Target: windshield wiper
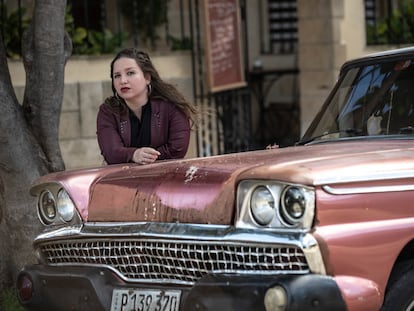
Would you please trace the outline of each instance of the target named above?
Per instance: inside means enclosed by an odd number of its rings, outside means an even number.
[[[358,129],[348,128],[350,129],[331,131],[333,132],[327,132],[322,134],[305,140],[301,140],[294,145],[305,145],[321,138],[329,135],[338,134],[344,133],[349,135],[356,136],[361,134],[364,132],[360,129]]]
[[[399,134],[413,134],[414,132],[414,128],[410,126],[405,127],[401,128],[400,127]]]

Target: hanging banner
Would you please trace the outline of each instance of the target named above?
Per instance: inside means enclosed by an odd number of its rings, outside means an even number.
[[[205,16],[205,29],[206,53],[208,81],[211,92],[217,92],[245,86],[246,84],[244,73],[243,59],[241,46],[240,25],[240,9],[238,0],[203,0]]]

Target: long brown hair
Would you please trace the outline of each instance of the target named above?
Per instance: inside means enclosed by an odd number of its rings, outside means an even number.
[[[117,96],[113,81],[113,68],[116,61],[121,58],[129,58],[134,59],[146,77],[151,76],[151,86],[148,93],[149,98],[161,98],[175,104],[182,111],[187,115],[193,125],[197,123],[198,110],[194,105],[189,102],[181,92],[173,85],[164,81],[160,76],[158,72],[155,68],[148,54],[135,48],[127,48],[122,50],[115,56],[110,65],[110,75],[112,82],[112,90],[118,103],[123,103],[123,100]],[[110,102],[114,103],[113,98]]]

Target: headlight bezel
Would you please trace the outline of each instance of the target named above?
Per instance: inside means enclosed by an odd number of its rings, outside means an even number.
[[[275,216],[275,205],[274,196],[270,190],[266,186],[260,185],[253,189],[250,199],[250,211],[255,222],[262,226],[269,225],[272,221]],[[262,202],[265,196],[270,198],[268,198],[267,207],[266,202]],[[258,196],[262,196],[259,198]],[[271,203],[268,202],[271,201]]]
[[[235,225],[239,228],[253,228],[267,230],[277,230],[281,229],[285,230],[302,231],[309,231],[313,224],[315,212],[315,189],[309,186],[285,182],[270,180],[243,180],[238,184],[236,201],[237,207],[237,214]],[[273,197],[275,203],[274,214],[271,221],[266,223],[260,223],[253,215],[252,207],[253,207],[252,201],[254,192],[257,188],[261,189],[265,188]],[[293,218],[286,217],[286,206],[282,209],[282,200],[289,189],[299,189],[304,199],[304,208],[299,217]]]
[[[284,188],[281,194],[280,199],[280,207],[279,212],[282,220],[288,225],[293,226],[300,222],[305,214],[306,210],[306,195],[304,191],[303,187],[299,187],[295,185],[289,185]],[[285,201],[289,199],[294,200],[293,206],[286,206],[290,203]],[[299,212],[295,209],[299,208],[300,210]],[[298,198],[294,196],[301,196]]]
[[[66,190],[62,188],[58,191],[57,196],[57,202],[56,200],[58,214],[61,220],[66,223],[69,223],[73,218],[74,217],[76,208],[75,208],[74,204]]]
[[[51,224],[55,221],[57,214],[57,206],[55,198],[53,194],[50,190],[46,189],[39,194],[38,199],[37,205],[38,217],[42,224],[46,225],[50,225]],[[53,206],[46,206],[44,200],[44,199],[47,195],[50,202],[47,202],[47,204],[53,204]],[[53,211],[54,215],[52,216],[47,214],[52,214]]]
[[[37,200],[37,211],[38,217],[41,223],[45,226],[52,226],[66,224],[73,225],[82,223],[80,215],[70,195],[62,186],[58,184],[46,184],[40,189],[36,192]],[[54,208],[55,212],[54,217],[48,217],[45,213],[42,201],[47,194],[50,200],[54,202]]]

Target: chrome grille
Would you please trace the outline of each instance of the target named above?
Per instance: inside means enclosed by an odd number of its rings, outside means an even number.
[[[94,241],[76,240],[60,242],[49,242],[38,245],[44,259],[49,265],[70,264],[89,264],[110,266],[126,279],[135,280],[167,280],[193,283],[207,273],[220,271],[230,273],[257,272],[268,273],[283,272],[308,273],[309,269],[304,255],[300,248],[293,246],[262,245],[243,243],[234,243],[189,241],[139,240],[108,240]]]

